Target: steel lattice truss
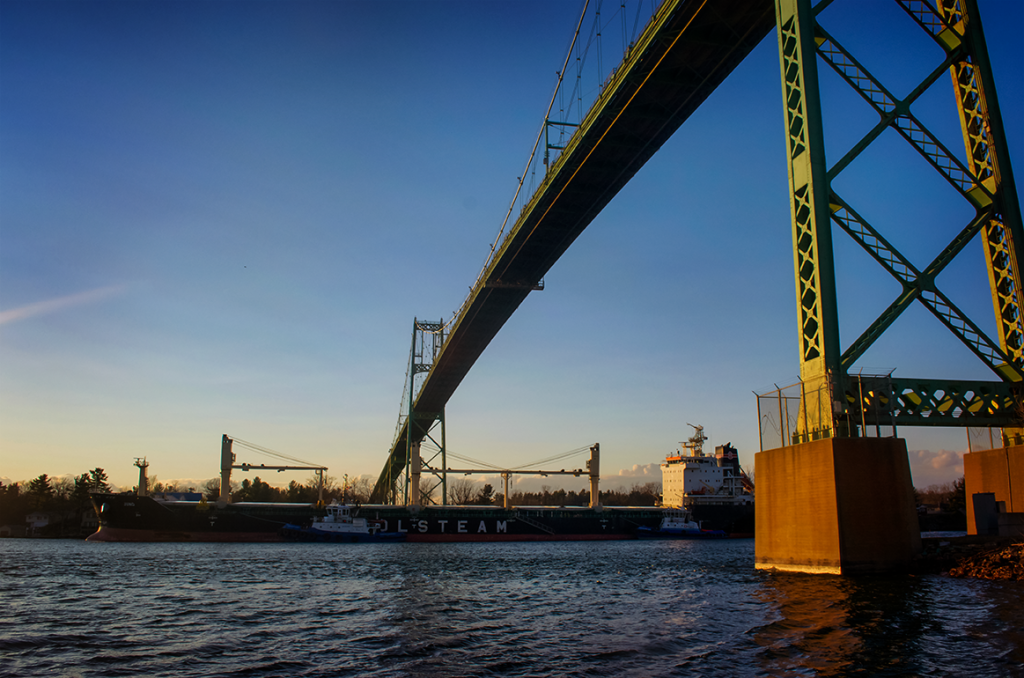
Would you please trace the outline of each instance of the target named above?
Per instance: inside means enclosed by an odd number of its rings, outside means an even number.
[[[868,423],[876,416],[893,425],[1017,426],[1016,387],[1024,373],[1024,322],[1020,310],[1021,279],[1015,243],[1021,242],[1021,217],[977,8],[972,0],[945,0],[937,7],[921,0],[895,0],[942,49],[945,57],[904,99],[898,99],[814,19],[832,0],[825,0],[812,9],[807,0],[777,0],[781,60],[787,112],[796,279],[801,328],[801,378],[807,383],[826,383],[838,407],[818,408],[799,425],[806,436],[845,434],[843,422]],[[976,212],[947,246],[924,269],[918,269],[831,187],[832,181],[888,128],[896,131]],[[945,380],[890,380],[888,387],[870,389],[865,397],[861,377],[847,376],[852,366],[915,300],[922,304],[1000,379],[995,382],[957,382]],[[829,222],[834,222],[900,283],[901,291],[880,316],[842,353],[838,353],[838,328]],[[825,173],[815,54],[868,103],[880,120],[851,150]],[[1000,337],[995,342],[936,286],[936,277],[980,233],[984,248]],[[911,105],[945,73],[952,73],[968,157],[967,166],[955,157],[911,111]]]
[[[851,375],[845,392],[846,412],[850,424],[889,427],[904,426],[1015,427],[1019,418],[1018,401],[1009,384],[1002,382],[982,382],[959,380],[930,380]]]
[[[412,339],[404,392],[393,444],[393,450],[374,487],[373,496],[376,500],[388,503],[407,503],[420,489],[411,487],[410,464],[413,446],[419,447],[422,441],[434,451],[427,456],[426,464],[427,470],[440,478],[433,463],[438,458],[440,469],[444,468],[445,445],[444,440],[444,412],[427,412],[415,410],[414,405],[424,383],[423,376],[431,371],[444,344],[447,328],[443,321],[424,321],[417,318],[413,323]],[[435,428],[439,429],[440,442],[434,439]],[[445,491],[442,479],[441,483],[443,495]]]

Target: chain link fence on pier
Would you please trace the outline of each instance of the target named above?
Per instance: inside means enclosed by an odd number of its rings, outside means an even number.
[[[810,381],[802,381],[757,395],[760,444],[760,450],[774,449],[816,440],[839,437],[895,437],[897,432],[894,408],[896,401],[890,374],[877,375],[860,374],[846,376],[844,390],[834,390],[832,378],[823,377]]]
[[[968,452],[976,452],[990,450],[1010,446],[1024,444],[1024,429],[1014,428],[980,427],[971,427],[967,429],[968,439]]]

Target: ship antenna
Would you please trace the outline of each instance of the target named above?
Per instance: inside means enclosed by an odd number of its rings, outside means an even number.
[[[704,442],[709,439],[704,435],[704,427],[701,425],[688,424],[688,425],[695,429],[695,434],[688,439],[687,443],[684,443],[684,447],[691,449],[696,456],[703,456],[702,446]]]

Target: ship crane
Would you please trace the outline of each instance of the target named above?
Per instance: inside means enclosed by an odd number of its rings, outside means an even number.
[[[323,504],[324,477],[328,467],[318,466],[259,447],[238,439],[239,443],[254,450],[310,465],[274,465],[242,463],[235,464],[236,459],[233,450],[234,439],[224,434],[222,438],[221,483],[221,491],[218,501],[225,502],[230,502],[230,478],[232,469],[237,469],[247,472],[251,470],[273,470],[279,472],[290,470],[309,470],[314,471],[317,477],[318,495],[318,502]]]
[[[716,494],[717,490],[713,487],[707,483],[700,479],[699,482],[702,487],[702,494]]]
[[[511,502],[509,488],[509,480],[512,475],[538,475],[544,477],[555,475],[589,476],[590,482],[590,507],[595,508],[599,507],[600,453],[600,444],[596,443],[589,448],[591,458],[587,460],[585,469],[535,470],[512,469],[498,470],[493,468],[489,469],[458,469],[446,468],[445,473],[461,473],[466,475],[479,474],[491,474],[500,473],[504,486],[504,509],[511,509]],[[416,482],[418,487],[418,476]]]

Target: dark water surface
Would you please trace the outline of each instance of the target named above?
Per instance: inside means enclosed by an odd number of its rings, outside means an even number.
[[[1024,585],[927,576],[849,577],[771,574],[753,570],[753,541],[457,544],[122,544],[0,539],[0,676],[763,676],[1024,676]]]

